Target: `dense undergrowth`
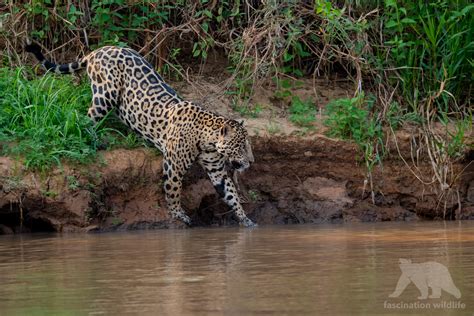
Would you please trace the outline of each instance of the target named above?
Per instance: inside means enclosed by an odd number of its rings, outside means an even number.
[[[61,78],[51,75],[37,78],[32,72],[24,68],[18,68],[14,71],[3,67],[0,71],[0,141],[3,145],[1,149],[4,153],[24,158],[25,165],[29,168],[45,170],[54,164],[59,164],[63,158],[73,162],[89,162],[94,158],[98,148],[106,146],[110,148],[116,146],[132,147],[139,143],[136,137],[132,134],[122,131],[119,124],[112,128],[110,122],[101,122],[94,126],[89,118],[85,114],[90,104],[91,96],[90,88],[86,83],[74,84],[71,77]],[[36,79],[27,80],[28,76]]]
[[[407,1],[384,0],[328,1],[239,1],[179,0],[175,1],[75,0],[66,2],[46,1],[10,1],[0,7],[0,49],[4,52],[2,66],[11,68],[24,65],[26,56],[20,52],[26,36],[34,36],[57,60],[66,60],[106,44],[127,45],[138,50],[157,66],[162,75],[174,78],[187,79],[186,66],[199,63],[199,71],[205,68],[211,50],[227,55],[229,79],[223,83],[223,90],[232,95],[236,109],[244,115],[258,116],[259,109],[251,101],[253,92],[257,86],[272,82],[277,86],[276,97],[287,103],[289,119],[297,125],[310,129],[321,106],[315,93],[314,100],[301,100],[292,95],[290,83],[301,77],[331,77],[336,73],[353,81],[353,98],[334,100],[324,111],[330,135],[353,140],[359,145],[367,171],[367,178],[373,192],[371,175],[373,167],[383,161],[386,140],[394,135],[394,131],[405,124],[414,126],[417,132],[412,134],[413,156],[425,156],[432,166],[432,174],[419,174],[415,163],[406,163],[407,169],[423,182],[434,187],[443,199],[454,196],[459,175],[453,172],[453,164],[461,158],[469,145],[466,138],[472,129],[472,96],[474,41],[474,5],[465,0]],[[21,145],[8,151],[41,156],[47,147],[54,155],[27,159],[33,167],[47,165],[63,157],[84,160],[97,150],[98,141],[108,130],[92,127],[83,116],[89,96],[85,89],[72,88],[67,79],[50,77],[40,80],[27,81],[20,74],[2,71],[2,77],[6,76],[0,95],[2,107],[2,138]],[[31,128],[25,111],[45,127],[40,133]],[[56,106],[36,117],[33,108],[47,103]],[[63,104],[78,104],[64,111],[61,98],[72,94],[76,95]],[[53,133],[63,138],[46,144],[40,140],[54,139]],[[52,80],[61,93],[48,89]],[[64,121],[66,125],[57,125],[57,121]],[[402,157],[405,161],[416,160]]]

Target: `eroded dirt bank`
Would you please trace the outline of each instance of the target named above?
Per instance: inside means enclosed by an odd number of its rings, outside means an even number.
[[[239,176],[239,186],[245,201],[244,207],[250,217],[260,224],[308,223],[437,219],[474,219],[474,166],[467,167],[458,187],[462,209],[454,199],[445,205],[439,205],[436,195],[418,181],[395,155],[385,160],[382,168],[377,168],[374,175],[375,205],[371,200],[368,190],[364,190],[365,169],[357,163],[357,148],[346,142],[319,137],[308,139],[287,136],[283,137],[253,137],[253,144],[256,161],[249,171]],[[182,227],[180,223],[169,221],[161,183],[161,157],[147,149],[125,150],[121,149],[103,153],[97,164],[89,166],[64,166],[46,174],[24,172],[21,163],[6,157],[0,157],[0,233],[7,233],[35,231],[85,231]],[[237,225],[225,204],[219,199],[207,177],[198,166],[194,166],[185,178],[183,202],[185,208],[198,226],[215,225]],[[458,165],[460,171],[466,163]]]

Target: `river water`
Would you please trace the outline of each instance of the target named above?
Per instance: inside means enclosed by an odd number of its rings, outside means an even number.
[[[260,227],[255,229],[225,228],[174,230],[93,234],[41,234],[10,236],[0,236],[0,315],[186,315],[190,314],[205,315],[315,315],[405,315],[409,314],[446,315],[474,315],[474,222],[425,222],[421,223],[391,223]],[[397,298],[388,296],[393,293],[402,274],[400,259],[407,259],[412,279],[417,277],[427,285],[437,280],[453,279],[443,287],[456,286],[462,296],[458,299],[443,288],[440,298],[417,299],[421,291],[411,282]]]

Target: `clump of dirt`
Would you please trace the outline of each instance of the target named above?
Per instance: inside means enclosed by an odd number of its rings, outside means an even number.
[[[434,219],[474,219],[474,166],[469,166],[459,184],[460,200],[463,209],[458,209],[457,201],[440,206],[435,193],[423,185],[404,169],[402,161],[395,156],[386,159],[382,168],[377,168],[374,173],[376,193],[375,205],[364,186],[365,170],[356,163],[357,148],[350,143],[321,137],[305,138],[284,136],[278,137],[252,137],[253,147],[256,160],[249,170],[239,176],[239,188],[247,214],[259,224],[322,223]],[[47,174],[33,173],[23,170],[20,163],[5,157],[0,157],[0,234],[36,231],[56,231],[60,232],[171,228],[184,228],[181,223],[171,220],[168,215],[161,180],[162,158],[153,151],[145,149],[126,150],[121,149],[101,153],[102,157],[97,164],[86,166],[64,166]],[[185,178],[182,201],[185,209],[192,218],[196,226],[238,225],[236,221],[225,204],[219,198],[203,170],[196,165],[192,167]],[[419,168],[430,168],[427,164]],[[465,167],[460,163],[459,170]]]

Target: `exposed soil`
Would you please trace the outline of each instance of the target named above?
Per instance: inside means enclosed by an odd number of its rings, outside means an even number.
[[[275,85],[270,84],[259,89],[250,105],[260,104],[264,110],[255,118],[245,118],[247,128],[252,136],[253,149],[256,161],[247,172],[240,175],[239,186],[247,214],[260,225],[277,224],[438,219],[474,219],[474,164],[467,165],[474,157],[472,152],[454,168],[459,172],[467,166],[447,201],[440,203],[434,185],[426,186],[416,179],[396,153],[393,144],[386,144],[390,154],[373,173],[375,198],[373,203],[369,187],[365,182],[366,171],[359,161],[357,147],[352,143],[326,138],[320,112],[312,130],[298,128],[289,122],[285,100],[273,100]],[[28,172],[23,169],[22,163],[7,157],[0,157],[0,234],[36,231],[93,231],[185,227],[180,223],[170,220],[166,209],[161,180],[161,168],[162,158],[153,151],[144,148],[133,150],[121,149],[103,152],[97,163],[87,166],[65,165],[45,174]],[[193,166],[186,176],[182,198],[184,207],[197,226],[238,225],[225,204],[221,202],[206,175],[198,166]],[[203,106],[229,117],[238,118],[239,114],[232,108],[230,97],[222,93],[222,77],[207,75],[206,82],[194,77],[192,86],[185,82],[172,84],[185,98],[201,102]],[[320,110],[333,98],[351,96],[352,85],[346,81],[331,81],[317,79],[313,89],[313,80],[306,79],[306,83],[291,92],[303,99],[311,97]],[[410,157],[410,131],[398,132],[399,146],[403,156]],[[421,159],[417,166],[420,174],[429,174],[429,163]]]
[[[407,172],[401,160],[391,156],[375,173],[376,200],[373,205],[368,191],[364,189],[365,170],[353,159],[358,155],[355,146],[344,142],[320,137],[309,139],[297,137],[253,137],[254,152],[257,159],[250,169],[239,177],[240,192],[245,201],[244,206],[249,216],[261,225],[270,224],[408,220],[435,219],[474,219],[474,166],[470,166],[465,172],[459,188],[462,209],[458,209],[457,201],[439,206],[436,195]],[[45,175],[23,171],[20,163],[5,157],[0,158],[0,233],[7,233],[35,231],[57,231],[62,232],[83,231],[168,228],[185,226],[169,219],[161,185],[161,158],[152,151],[145,149],[128,150],[120,149],[102,153],[101,162],[88,166],[65,166]],[[205,174],[198,166],[194,166],[185,178],[183,204],[197,226],[238,225],[225,204],[221,202]]]
[[[252,98],[245,104],[239,101],[237,105],[232,99],[232,96],[224,92],[231,88],[226,88],[225,83],[228,76],[219,71],[211,72],[206,68],[206,76],[194,76],[188,81],[174,82],[170,84],[185,98],[198,103],[204,107],[227,117],[244,120],[250,135],[264,136],[303,135],[308,136],[323,135],[327,128],[321,123],[325,120],[323,111],[326,105],[332,100],[340,98],[349,98],[353,96],[354,86],[348,79],[339,79],[335,77],[330,79],[324,78],[316,78],[286,79],[292,84],[290,97],[276,98],[275,93],[278,89],[276,82],[267,82],[261,86],[257,86]],[[310,128],[297,126],[289,121],[289,109],[292,97],[297,97],[304,101],[310,99],[317,109],[317,118]],[[243,116],[237,112],[236,106],[242,108],[247,107],[252,110],[258,107],[259,113],[253,116]]]

